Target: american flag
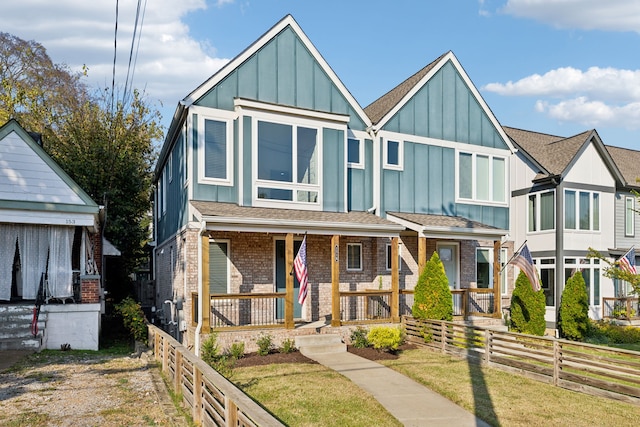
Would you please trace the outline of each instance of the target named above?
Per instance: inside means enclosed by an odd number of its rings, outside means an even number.
[[[298,301],[301,304],[303,304],[307,296],[308,290],[308,275],[307,266],[306,243],[306,235],[294,260],[294,268],[296,276],[300,284],[299,290]]]
[[[518,254],[515,255],[512,261],[512,263],[519,267],[522,272],[524,272],[527,277],[528,278],[533,290],[536,292],[541,289],[539,280],[536,268],[533,263],[533,260],[526,244],[525,243]]]
[[[638,274],[635,265],[635,251],[633,247],[618,260],[620,269],[621,269],[632,274]]]

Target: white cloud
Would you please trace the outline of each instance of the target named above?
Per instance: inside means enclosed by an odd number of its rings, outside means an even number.
[[[535,74],[514,82],[500,83],[490,83],[483,87],[484,90],[506,96],[524,96],[542,98],[537,101],[535,107],[536,111],[563,122],[574,122],[592,127],[601,126],[618,126],[636,130],[640,125],[640,70],[623,70],[611,68],[592,67],[585,71],[569,67],[565,67],[549,71],[543,75]]]
[[[636,0],[508,0],[501,12],[514,16],[533,19],[560,28],[573,28],[589,30],[625,31],[640,32],[640,3]]]
[[[3,11],[0,15],[0,30],[27,40],[35,40],[44,46],[54,62],[67,64],[72,70],[79,70],[86,64],[89,69],[89,86],[103,88],[111,85],[114,49],[115,2],[107,0],[88,1],[84,0],[20,0],[3,5]],[[192,38],[182,19],[187,15],[208,8],[205,0],[155,0],[147,1],[141,29],[141,36],[136,63],[133,86],[145,90],[150,102],[160,100],[165,106],[174,107],[178,101],[223,66],[229,59],[215,57],[215,49]],[[116,84],[124,85],[130,52],[135,20],[137,1],[119,1],[118,22]],[[213,6],[220,7],[234,0],[217,0]]]

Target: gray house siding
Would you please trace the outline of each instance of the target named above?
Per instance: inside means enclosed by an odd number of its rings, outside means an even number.
[[[634,212],[634,228],[632,236],[627,236],[625,232],[625,227],[626,213],[627,209],[625,203],[627,197],[637,198],[632,193],[628,192],[617,192],[615,199],[615,237],[616,247],[619,249],[627,249],[635,245],[636,247],[636,251],[640,251],[640,236],[639,229],[640,215]],[[636,210],[640,207],[636,200],[634,205]]]

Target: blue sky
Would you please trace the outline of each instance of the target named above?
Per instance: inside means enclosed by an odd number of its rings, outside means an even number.
[[[286,14],[292,15],[363,108],[446,51],[453,51],[501,124],[551,134],[569,136],[595,127],[605,144],[640,149],[640,3],[636,0],[536,0],[367,1],[237,0],[142,0],[144,18],[134,74],[134,86],[145,90],[148,100],[160,108],[167,127],[177,102],[263,34]],[[22,0],[5,6],[0,21],[1,31],[43,44],[54,61],[78,70],[85,63],[89,68],[88,83],[94,87],[110,86],[113,59],[115,0],[60,0],[53,2],[38,0]],[[122,86],[125,80],[137,0],[119,0],[117,83]]]

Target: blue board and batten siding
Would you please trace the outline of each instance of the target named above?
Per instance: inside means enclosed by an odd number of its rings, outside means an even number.
[[[373,143],[371,139],[364,139],[364,168],[349,168],[347,172],[348,204],[348,211],[364,211],[371,208],[373,204]]]
[[[320,65],[291,28],[287,27],[239,66],[193,104],[208,108],[234,111],[234,99],[238,98],[350,116],[349,127],[356,130],[364,130],[366,125]],[[249,112],[245,112],[242,123],[234,122],[234,175],[233,186],[194,183],[193,199],[238,203],[238,170],[242,175],[242,204],[251,207],[253,190],[252,161],[252,121]],[[323,154],[323,204],[322,209],[328,211],[345,211],[345,133],[334,129],[325,128],[321,130]],[[195,155],[193,160],[194,176],[197,176],[197,154],[197,120],[192,120],[194,128],[193,138]],[[243,141],[238,141],[239,126],[242,126]],[[242,150],[242,165],[239,164],[238,149]]]
[[[158,214],[156,226],[158,239],[162,241],[174,233],[178,229],[186,224],[189,220],[187,213],[188,193],[184,190],[184,186],[187,172],[185,168],[186,164],[184,149],[185,145],[183,140],[184,134],[181,132],[177,138],[164,169],[165,179],[164,183],[165,187],[164,195],[166,195],[166,211],[162,213],[162,206],[158,206],[156,210]],[[171,170],[171,178],[169,178],[169,170]],[[160,203],[160,197],[157,202]]]
[[[393,211],[423,213],[463,217],[508,230],[508,207],[455,203],[456,188],[455,149],[413,142],[410,135],[478,146],[504,149],[507,157],[509,148],[453,64],[448,62],[384,125],[383,130],[407,135],[403,141],[404,155],[403,171],[381,169],[381,184],[382,191],[381,206],[382,212]],[[379,156],[383,156],[381,143]]]

